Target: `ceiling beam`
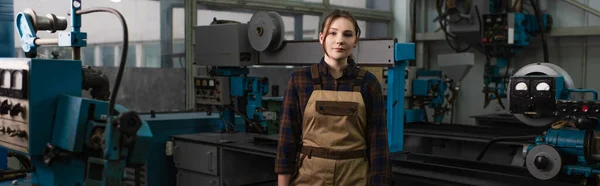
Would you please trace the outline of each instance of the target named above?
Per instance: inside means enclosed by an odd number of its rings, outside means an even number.
[[[367,21],[388,22],[393,21],[394,17],[392,12],[372,9],[348,7],[335,5],[330,4],[326,6],[322,3],[305,2],[301,1],[283,0],[276,1],[270,0],[197,0],[197,3],[203,6],[227,9],[248,9],[262,11],[276,11],[283,14],[307,14],[320,16],[325,12],[335,9],[342,9],[351,12],[357,19]],[[174,7],[183,7],[184,3],[184,0],[174,0]]]
[[[600,34],[599,29],[600,31],[600,26],[583,26],[579,27],[566,27],[552,28],[548,36],[551,37],[568,37],[589,36],[599,36]],[[438,41],[445,40],[444,32],[428,32],[426,33],[417,33],[416,38],[417,41]]]

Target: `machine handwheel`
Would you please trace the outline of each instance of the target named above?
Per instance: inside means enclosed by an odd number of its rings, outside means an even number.
[[[556,177],[560,172],[563,165],[562,158],[560,154],[554,147],[547,145],[537,145],[530,150],[527,154],[525,163],[528,171],[534,177],[541,180],[549,180]]]
[[[282,45],[285,38],[285,34],[284,23],[281,17],[278,13],[274,12],[265,12],[261,11],[254,14],[251,19],[249,23],[248,36],[250,43],[254,49],[260,52],[266,51],[271,52],[278,50]]]

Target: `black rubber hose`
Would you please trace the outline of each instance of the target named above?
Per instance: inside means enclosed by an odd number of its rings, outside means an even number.
[[[471,47],[471,45],[469,45],[465,48],[462,49],[458,48],[451,43],[450,38],[454,39],[456,42],[460,42],[456,36],[452,35],[447,31],[447,27],[446,23],[443,23],[444,21],[445,20],[440,18],[439,21],[440,26],[445,35],[445,37],[446,41],[450,48],[452,48],[455,52],[460,53],[468,51]],[[442,8],[444,3],[443,0],[437,0],[436,3],[436,8],[438,16],[441,16],[442,14]]]
[[[544,62],[549,62],[549,53],[548,49],[546,36],[544,26],[541,15],[540,11],[539,2],[533,1],[535,0],[530,0],[531,4],[531,5],[534,9],[534,12],[536,16],[542,39],[543,48],[544,56]]]
[[[530,135],[526,136],[517,136],[505,137],[501,137],[495,138],[489,141],[483,149],[482,149],[477,157],[476,161],[480,161],[483,157],[486,152],[489,148],[489,147],[495,143],[499,142],[514,141],[523,141],[535,139],[538,136],[536,135]]]
[[[128,47],[128,28],[126,22],[124,18],[120,12],[114,9],[110,8],[92,8],[84,10],[80,10],[75,13],[80,14],[85,14],[99,12],[104,12],[111,13],[117,16],[121,23],[123,28],[123,46],[121,55],[121,59],[119,69],[115,83],[113,87],[112,93],[110,97],[108,115],[110,116],[114,114],[114,106],[116,101],[118,90],[119,89],[124,70],[126,64],[126,60]]]

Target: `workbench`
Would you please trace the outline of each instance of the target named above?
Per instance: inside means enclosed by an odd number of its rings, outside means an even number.
[[[196,134],[176,135],[172,137],[174,142],[173,158],[175,166],[177,169],[176,181],[178,186],[207,185],[211,186],[232,185],[276,185],[278,176],[274,173],[277,144],[277,135],[265,135],[246,133],[198,133]]]

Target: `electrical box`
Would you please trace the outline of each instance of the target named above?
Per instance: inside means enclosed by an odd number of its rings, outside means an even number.
[[[229,77],[211,77],[205,76],[207,77],[195,77],[194,83],[195,89],[196,105],[225,105],[231,103],[230,94],[230,86]]]
[[[483,44],[487,46],[503,46],[510,45],[514,44],[515,36],[515,13],[508,13],[506,14],[493,14],[483,15],[482,21],[483,25],[482,40]]]
[[[196,65],[202,66],[237,67],[255,65],[258,63],[258,52],[253,49],[248,38],[248,24],[216,24],[218,25],[199,26],[195,28],[195,39],[194,52]]]
[[[471,44],[481,43],[481,36],[480,32],[481,30],[479,20],[480,22],[480,17],[477,17],[489,13],[489,0],[478,0],[476,1],[457,1],[454,5],[454,9],[457,10],[455,14],[449,16],[447,23],[448,31],[459,38],[460,40],[465,42]],[[436,22],[436,26],[439,26],[439,22]]]

